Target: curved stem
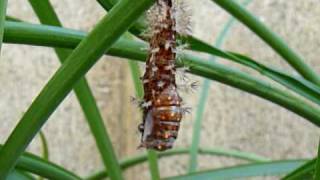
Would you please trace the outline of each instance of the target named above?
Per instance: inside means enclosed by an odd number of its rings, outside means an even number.
[[[235,158],[245,160],[252,162],[266,162],[270,160],[268,159],[251,153],[232,150],[228,150],[219,148],[207,149],[209,148],[198,148],[198,153],[202,155],[221,156]],[[123,170],[127,169],[128,168],[142,163],[146,161],[147,161],[147,154],[141,154],[143,155],[138,155],[134,157],[128,158],[121,161],[120,160],[120,165]],[[159,153],[159,158],[169,157],[171,156],[188,154],[190,149],[186,148],[177,148],[175,149],[174,149]],[[108,175],[108,171],[101,171],[85,179],[90,180],[99,180],[107,177]]]
[[[320,78],[316,72],[308,65],[306,64],[304,59],[287,45],[281,38],[260,21],[257,18],[244,8],[233,0],[211,0],[221,7],[227,11],[240,21],[250,29],[263,40],[281,56],[295,69],[306,79],[320,86]]]
[[[223,83],[232,86],[263,98],[280,105],[301,116],[318,126],[320,126],[320,111],[315,107],[307,103],[299,97],[294,96],[280,88],[276,88],[267,83],[263,80],[255,78],[247,74],[237,70],[234,73],[234,69],[198,58],[194,55],[192,59],[187,58],[185,62],[185,66],[194,66],[209,67],[213,70],[217,69],[224,70],[220,73],[226,72],[226,78],[223,74],[209,78],[213,80],[218,79]],[[6,25],[4,40],[6,42],[28,44],[44,46],[55,46],[69,48],[73,48],[85,37],[85,33],[77,31],[47,26],[40,26],[23,23],[7,22]],[[141,42],[127,40],[122,38],[120,39],[109,49],[108,54],[111,55],[130,59],[131,60],[145,61],[146,57],[146,51],[140,50],[146,48],[146,44]],[[227,79],[227,76],[235,78],[235,82],[223,81]],[[245,79],[240,78],[239,83],[236,82],[238,78],[236,77],[239,73]],[[262,83],[262,88],[254,85],[257,81],[258,85]],[[197,73],[198,75],[206,77],[199,72]],[[242,88],[243,84],[245,84],[246,88]],[[195,71],[191,71],[191,73],[196,73]],[[209,70],[205,70],[206,73]]]

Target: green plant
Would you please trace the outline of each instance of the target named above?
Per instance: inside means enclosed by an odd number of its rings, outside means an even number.
[[[137,96],[142,97],[142,88],[139,80],[140,72],[136,61],[145,61],[147,52],[140,50],[146,47],[146,43],[135,40],[134,36],[138,36],[146,27],[142,14],[155,2],[151,0],[122,0],[118,2],[114,0],[97,0],[105,9],[111,11],[96,26],[89,34],[74,30],[63,28],[49,1],[50,0],[29,0],[40,21],[43,25],[30,24],[8,16],[5,19],[7,0],[0,0],[0,48],[2,42],[54,47],[62,65],[49,81],[21,119],[16,127],[0,150],[0,179],[35,179],[29,173],[35,174],[45,178],[54,179],[80,179],[82,178],[59,166],[47,161],[48,152],[44,150],[44,159],[24,152],[29,143],[39,131],[48,118],[73,88],[75,91],[99,150],[106,170],[93,175],[86,179],[100,179],[108,176],[112,179],[123,179],[123,170],[148,160],[152,179],[160,179],[157,163],[157,158],[182,154],[191,154],[189,174],[167,179],[220,179],[266,175],[275,175],[289,173],[284,179],[319,178],[320,159],[309,160],[292,160],[274,161],[249,153],[219,149],[204,149],[199,146],[199,137],[201,121],[205,107],[205,98],[209,92],[209,80],[203,85],[194,130],[194,136],[192,146],[188,149],[175,149],[162,153],[151,151],[145,154],[120,161],[116,157],[107,131],[88,84],[84,76],[104,53],[128,59],[132,74]],[[312,68],[308,66],[300,56],[292,50],[276,35],[240,5],[234,1],[212,0],[246,25],[288,62],[301,76],[284,73],[260,63],[253,59],[234,52],[228,52],[218,49],[227,30],[230,26],[230,21],[214,46],[208,44],[191,36],[178,38],[190,45],[190,50],[224,58],[248,67],[259,72],[267,78],[292,91],[295,95],[270,84],[264,80],[235,69],[222,65],[217,62],[204,60],[200,56],[188,54],[187,52],[180,54],[183,60],[178,62],[178,66],[189,66],[188,72],[208,79],[217,81],[253,94],[277,104],[299,115],[317,126],[320,126],[320,82],[319,77]],[[196,171],[198,154],[226,156],[249,160],[251,164],[199,172]],[[45,138],[41,135],[45,147]]]

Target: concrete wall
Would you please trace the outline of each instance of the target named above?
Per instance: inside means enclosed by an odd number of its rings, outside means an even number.
[[[302,118],[278,106],[252,95],[218,83],[213,82],[211,86],[209,102],[205,113],[201,136],[201,146],[211,148],[223,148],[251,152],[274,159],[310,158],[315,156],[318,140],[320,133],[316,127]],[[60,66],[53,50],[48,48],[5,44],[1,53],[0,70],[0,81],[2,85],[0,91],[0,143],[4,142],[26,109],[55,71]],[[136,149],[140,138],[136,128],[140,121],[139,110],[130,103],[130,96],[134,96],[134,91],[127,63],[123,60],[106,56],[101,59],[87,75],[108,129],[118,156],[122,158],[144,152]],[[51,160],[81,175],[86,175],[103,168],[101,160],[87,124],[73,92],[71,93],[50,118],[43,129],[49,141],[50,155]],[[247,7],[284,39],[291,47],[304,56],[308,63],[320,72],[319,61],[317,51],[320,43],[319,28],[320,7],[318,0],[255,0]],[[291,71],[287,64],[264,43],[240,23],[236,23],[222,48],[236,51],[255,58],[266,64]],[[104,15],[104,11],[95,1],[89,0],[76,1],[72,0],[51,0],[65,27],[90,31],[95,23]],[[208,0],[187,0],[193,12],[193,33],[198,37],[212,43],[229,17],[227,13]],[[187,147],[191,142],[193,122],[199,91],[192,93],[183,93],[186,103],[194,109],[183,121],[176,147]],[[160,165],[163,176],[183,174],[188,167],[188,156],[181,156],[162,160]],[[26,0],[10,0],[8,14],[30,22],[39,23]],[[244,162],[228,158],[200,157],[200,169],[231,165]],[[127,179],[138,179],[149,176],[146,164],[127,171]],[[37,153],[41,152],[40,138],[35,138],[28,150]],[[260,76],[254,72],[245,68],[235,65],[245,71]],[[222,63],[231,64],[227,61],[219,59]],[[194,78],[201,82],[201,78]]]

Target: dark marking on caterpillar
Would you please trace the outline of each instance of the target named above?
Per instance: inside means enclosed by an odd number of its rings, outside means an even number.
[[[177,87],[175,78],[176,70],[175,62],[176,60],[176,22],[175,15],[174,0],[158,0],[152,10],[153,15],[152,30],[152,35],[149,42],[150,46],[149,53],[146,64],[146,70],[142,80],[144,88],[144,103],[148,105],[142,106],[143,112],[143,121],[138,128],[142,135],[140,147],[144,147],[148,149],[153,149],[161,151],[172,148],[175,140],[177,138],[180,125],[184,110],[181,106],[182,100],[177,91]]]

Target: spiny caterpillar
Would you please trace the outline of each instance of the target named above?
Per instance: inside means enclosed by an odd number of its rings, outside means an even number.
[[[142,104],[143,114],[143,122],[139,126],[139,130],[142,135],[140,147],[144,147],[148,149],[153,149],[161,151],[172,148],[174,142],[177,137],[180,124],[183,114],[183,109],[181,105],[182,100],[177,91],[176,78],[175,80],[176,68],[175,64],[177,53],[177,42],[176,44],[177,28],[176,19],[177,13],[175,0],[157,0],[155,6],[150,10],[151,18],[149,16],[149,21],[151,21],[151,37],[149,43],[150,46],[149,53],[146,63],[146,68],[145,73],[142,79],[144,90],[144,100]]]

